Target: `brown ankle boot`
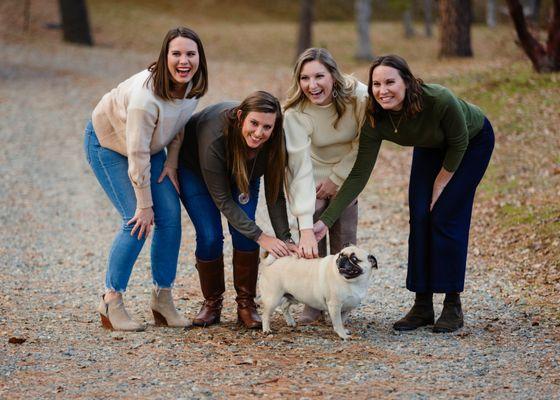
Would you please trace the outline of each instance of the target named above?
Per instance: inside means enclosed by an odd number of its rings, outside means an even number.
[[[258,329],[262,327],[261,319],[256,310],[256,305],[254,301],[256,294],[256,287],[258,274],[259,254],[259,250],[248,252],[233,249],[233,270],[234,286],[237,293],[236,301],[238,305],[237,309],[238,317],[238,322],[243,324],[247,329]]]
[[[196,267],[198,271],[202,293],[205,299],[203,304],[198,314],[193,320],[193,325],[204,327],[219,323],[221,314],[223,295],[225,289],[223,255],[217,259],[210,261],[205,261],[197,259]]]
[[[433,327],[433,332],[438,333],[447,333],[456,331],[464,325],[462,308],[459,293],[447,293],[444,300],[442,313]]]
[[[420,327],[434,324],[433,297],[433,293],[416,293],[415,303],[409,312],[402,318],[393,324],[393,329],[400,331],[405,331],[414,330]]]

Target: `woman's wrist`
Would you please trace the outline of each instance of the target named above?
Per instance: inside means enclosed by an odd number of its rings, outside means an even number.
[[[295,244],[295,242],[292,237],[290,237],[286,239],[283,241],[287,244]]]

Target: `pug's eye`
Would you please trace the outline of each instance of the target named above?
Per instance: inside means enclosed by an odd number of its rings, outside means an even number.
[[[353,254],[352,254],[350,258],[350,261],[355,264],[358,264],[360,260]]]

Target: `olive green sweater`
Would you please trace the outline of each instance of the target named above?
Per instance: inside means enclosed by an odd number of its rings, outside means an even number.
[[[336,196],[320,218],[327,226],[331,226],[339,217],[341,213],[361,192],[367,183],[375,164],[382,140],[388,140],[403,146],[412,146],[428,148],[439,148],[445,150],[443,166],[448,172],[454,172],[460,164],[469,142],[482,128],[484,121],[484,115],[479,108],[458,98],[449,90],[442,86],[434,84],[423,84],[423,110],[410,119],[401,119],[401,115],[384,113],[376,122],[373,128],[367,119],[361,131],[357,159],[348,177]]]

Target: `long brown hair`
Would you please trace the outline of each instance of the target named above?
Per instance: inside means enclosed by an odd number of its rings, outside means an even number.
[[[150,74],[145,84],[152,83],[152,91],[159,97],[168,101],[173,99],[172,92],[176,85],[173,80],[167,64],[167,59],[169,48],[169,43],[174,39],[178,37],[182,37],[193,40],[196,43],[199,55],[199,65],[197,70],[192,79],[192,86],[186,98],[200,98],[208,91],[208,75],[207,64],[203,45],[198,35],[191,29],[184,27],[177,27],[168,31],[163,41],[157,61],[151,63],[148,67]]]
[[[270,205],[275,203],[284,181],[287,156],[283,131],[283,118],[279,101],[274,95],[264,91],[256,91],[248,96],[240,105],[229,110],[225,113],[226,125],[224,134],[226,139],[228,167],[232,171],[237,186],[240,192],[248,193],[249,185],[249,172],[247,171],[248,149],[241,131],[243,123],[249,112],[275,113],[274,127],[271,136],[263,145],[259,152],[266,151],[268,155],[265,176],[267,183],[271,185],[267,193],[267,201]],[[242,111],[238,117],[238,111]]]
[[[388,66],[396,69],[403,80],[406,88],[402,111],[403,111],[405,119],[410,119],[421,111],[423,107],[422,96],[423,91],[421,86],[423,83],[422,79],[414,77],[407,63],[402,57],[392,54],[380,56],[374,59],[369,70],[368,93],[369,96],[367,109],[368,111],[368,118],[372,126],[375,126],[375,120],[383,118],[387,113],[375,99],[372,88],[373,87],[372,74],[375,68],[379,66]]]
[[[287,99],[284,104],[284,110],[303,104],[307,99],[301,88],[299,80],[303,66],[307,63],[313,61],[318,61],[330,72],[333,78],[333,102],[337,113],[337,117],[333,125],[335,129],[339,121],[345,112],[348,103],[355,105],[356,100],[353,94],[358,81],[350,76],[342,73],[332,55],[325,48],[309,48],[302,53],[298,58],[294,67],[291,84],[287,94]]]

